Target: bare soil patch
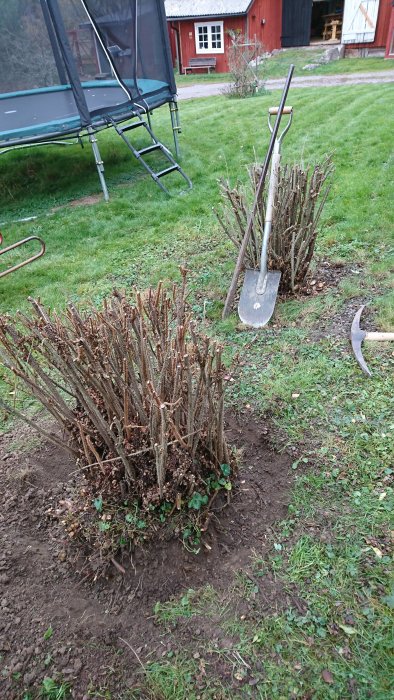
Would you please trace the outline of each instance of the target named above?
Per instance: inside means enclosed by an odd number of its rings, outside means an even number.
[[[349,265],[339,262],[334,262],[327,260],[318,260],[314,273],[310,273],[307,285],[304,291],[309,294],[314,295],[329,288],[337,287],[340,281],[352,274],[359,274],[359,269],[357,265]]]
[[[102,201],[102,194],[100,193],[101,194],[90,195],[84,196],[84,197],[72,200],[69,202],[69,206],[75,207],[82,206],[89,206],[95,204],[96,204]]]
[[[319,320],[319,328],[313,329],[310,333],[311,340],[319,340],[323,338],[350,338],[351,325],[356,313],[362,305],[367,305],[371,300],[372,295],[378,296],[381,290],[378,284],[372,285],[361,277],[361,287],[359,295],[345,300],[340,309],[334,314],[326,317],[322,316]],[[334,263],[327,261],[320,261],[313,275],[309,279],[306,287],[302,292],[302,296],[315,296],[337,288],[340,282],[346,279],[353,280],[358,276],[364,274],[361,266],[357,264],[346,265],[342,263]],[[368,306],[364,310],[362,316],[362,325],[371,330],[379,330],[374,319],[374,314]],[[366,287],[365,293],[361,290]]]
[[[93,195],[87,195],[83,197],[71,200],[65,205],[56,206],[51,209],[51,213],[54,213],[63,209],[67,206],[75,207],[84,206],[90,206],[99,203],[102,199],[102,194],[95,194]]]
[[[232,587],[236,573],[242,571],[253,577],[250,559],[253,553],[262,553],[272,525],[286,515],[291,478],[290,456],[275,454],[267,440],[267,424],[250,415],[230,416],[227,422],[227,440],[242,450],[239,478],[230,503],[218,499],[210,526],[199,555],[188,553],[176,539],[157,543],[135,553],[130,562],[121,561],[127,572],[122,576],[115,568],[108,580],[95,582],[71,558],[61,525],[48,516],[48,511],[72,494],[74,463],[50,444],[23,450],[32,434],[23,426],[21,433],[5,434],[0,445],[1,452],[0,567],[0,697],[5,700],[16,700],[23,697],[23,691],[28,688],[34,698],[45,675],[69,680],[74,698],[84,698],[89,689],[107,688],[117,697],[134,684],[141,670],[135,657],[121,639],[127,640],[144,662],[160,658],[167,648],[193,651],[196,644],[222,636],[216,619],[203,616],[191,625],[182,619],[177,630],[164,631],[154,618],[153,609],[156,601],[165,601],[190,589],[196,590],[208,584],[225,593]],[[250,601],[239,599],[246,616],[261,616],[265,610],[294,604],[294,597],[271,579],[266,577]]]

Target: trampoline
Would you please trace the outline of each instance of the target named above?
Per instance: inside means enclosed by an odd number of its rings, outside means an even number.
[[[0,95],[0,142],[4,145],[12,146],[37,140],[52,138],[81,131],[82,125],[80,116],[75,114],[75,100],[70,86],[57,86],[50,88],[36,89]],[[107,118],[110,114],[116,120],[122,120],[138,109],[136,105],[124,104],[124,92],[115,81],[94,81],[81,84],[89,111],[92,115],[91,124],[98,128],[107,126]],[[155,80],[139,79],[138,88],[146,106],[152,110],[171,100],[171,95],[165,82]]]
[[[133,154],[162,188],[161,178],[173,170],[178,171],[191,187],[190,181],[165,146],[161,144],[153,132],[150,117],[152,111],[165,104],[169,104],[176,151],[178,155],[177,135],[180,130],[174,77],[163,0],[35,0],[0,0],[3,12],[0,36],[0,154],[14,148],[51,143],[67,143],[68,139],[87,137],[91,143],[104,196],[108,200],[108,192],[104,176],[104,168],[95,133],[103,128],[114,127]],[[137,126],[143,126],[149,135],[149,147],[138,150],[125,132]],[[169,162],[169,166],[156,174],[145,160],[144,154],[157,149]],[[130,125],[122,126],[123,121],[136,120]]]

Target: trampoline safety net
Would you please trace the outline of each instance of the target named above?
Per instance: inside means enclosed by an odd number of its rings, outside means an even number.
[[[108,200],[103,164],[95,134],[100,129],[113,125],[129,149],[161,188],[166,191],[161,178],[176,171],[191,188],[191,181],[154,134],[151,127],[150,111],[169,102],[175,146],[178,155],[177,135],[180,130],[176,98],[176,91],[164,4],[164,0],[0,0],[0,156],[12,148],[58,141],[76,135],[88,137],[91,143],[104,196]],[[151,141],[149,147],[138,151],[125,135],[125,131],[142,125]],[[142,157],[143,152],[160,152],[166,162],[165,167],[155,172]],[[135,116],[138,123],[122,128],[121,123]]]
[[[108,109],[108,104],[88,104],[85,88],[115,84],[120,90],[114,96],[114,108],[122,104],[139,103],[153,94],[153,107],[172,99],[176,92],[166,24],[163,0],[0,0],[1,23],[0,34],[0,100],[18,96],[21,92],[34,94],[39,101],[41,94],[51,91],[69,89],[67,118],[80,115],[82,127],[91,122],[93,116]],[[3,114],[0,108],[0,141],[5,130]]]

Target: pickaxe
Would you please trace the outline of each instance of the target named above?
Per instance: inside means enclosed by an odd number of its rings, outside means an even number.
[[[372,376],[370,371],[363,357],[361,345],[364,340],[387,341],[394,341],[394,332],[369,332],[363,331],[360,327],[360,319],[364,306],[363,304],[357,312],[354,317],[351,328],[351,341],[354,354],[361,368],[368,376]]]

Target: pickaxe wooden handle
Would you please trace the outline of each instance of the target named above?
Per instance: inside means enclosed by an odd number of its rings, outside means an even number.
[[[383,341],[390,341],[394,340],[394,332],[366,332],[365,331],[364,340]]]
[[[360,327],[360,320],[364,305],[356,313],[352,323],[351,332],[351,341],[354,354],[361,368],[368,376],[372,376],[370,371],[363,357],[362,352],[361,345],[364,340],[379,341],[394,341],[394,332],[369,332],[363,331]]]

